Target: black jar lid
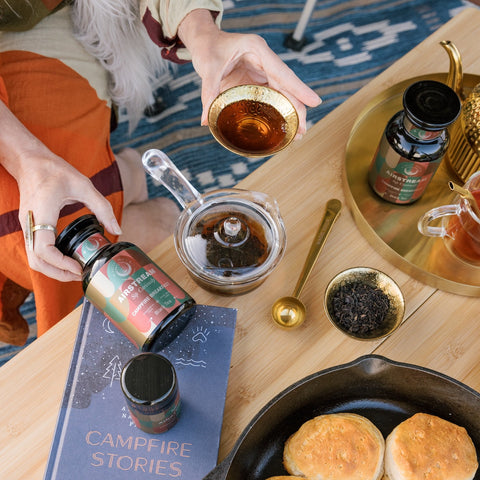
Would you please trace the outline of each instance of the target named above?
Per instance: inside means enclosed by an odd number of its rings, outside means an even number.
[[[145,352],[134,357],[123,367],[121,378],[121,387],[124,394],[130,402],[138,406],[154,406],[159,409],[170,403],[175,395],[177,386],[177,379],[175,369],[169,360],[161,355],[150,352]]]
[[[87,214],[78,218],[69,224],[58,236],[55,242],[55,245],[64,255],[71,256],[76,249],[77,245],[94,233],[98,232],[104,234],[104,229],[93,214]]]
[[[459,97],[450,87],[443,83],[431,80],[423,80],[412,84],[406,90],[403,97],[403,103],[406,114],[412,123],[425,130],[440,130],[445,128],[455,121],[460,113],[461,109],[461,103]]]

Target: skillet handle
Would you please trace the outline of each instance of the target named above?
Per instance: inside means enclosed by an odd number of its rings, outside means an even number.
[[[226,476],[234,455],[233,451],[228,454],[229,455],[208,474],[202,480],[226,480]]]

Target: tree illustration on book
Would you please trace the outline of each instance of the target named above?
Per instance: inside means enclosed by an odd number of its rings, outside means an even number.
[[[112,386],[114,380],[119,380],[123,366],[118,355],[115,355],[108,364],[104,373],[103,378],[110,379],[110,386]]]

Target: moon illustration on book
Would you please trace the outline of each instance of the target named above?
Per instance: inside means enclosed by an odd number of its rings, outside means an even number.
[[[103,328],[106,333],[113,334],[114,332],[111,327],[111,323],[109,319],[108,318],[104,318],[103,323]]]

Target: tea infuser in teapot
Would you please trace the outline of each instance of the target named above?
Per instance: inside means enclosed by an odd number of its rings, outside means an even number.
[[[284,224],[276,201],[264,193],[233,188],[216,190],[201,195],[186,179],[164,152],[152,148],[143,154],[142,161],[145,169],[151,176],[160,182],[172,193],[183,209],[176,224],[174,235],[175,247],[180,259],[194,280],[201,286],[216,293],[229,294],[238,294],[245,293],[259,286],[274,269],[283,256],[286,244],[286,234]]]

